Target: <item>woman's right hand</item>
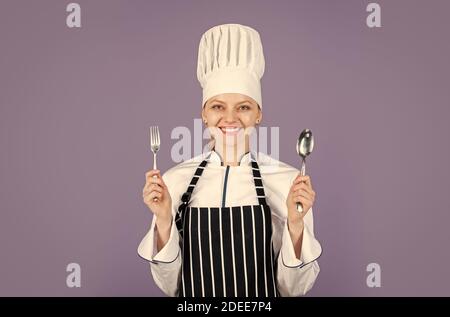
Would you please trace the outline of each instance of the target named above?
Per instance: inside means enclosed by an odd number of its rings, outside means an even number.
[[[151,170],[145,174],[146,178],[146,182],[143,191],[143,200],[146,205],[153,213],[156,216],[159,223],[164,223],[168,225],[172,222],[172,204],[171,197],[169,193],[168,189],[161,176],[159,170]]]

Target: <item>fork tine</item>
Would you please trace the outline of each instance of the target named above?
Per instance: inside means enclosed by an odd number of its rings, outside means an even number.
[[[157,138],[156,142],[159,147],[160,144],[160,137],[159,128],[160,127],[156,126],[156,140]]]
[[[157,144],[156,143],[156,136],[155,129],[156,131],[155,126],[153,126],[153,132],[152,130],[153,134],[152,132],[153,138],[153,145]]]
[[[153,128],[151,125],[149,129],[150,135],[150,144],[152,147],[153,143]]]
[[[155,131],[155,127],[153,126],[152,125],[152,130],[151,134],[152,136],[151,143],[152,147],[155,145],[156,141]]]
[[[154,145],[156,140],[155,129],[154,125],[153,127],[152,125],[152,144]]]

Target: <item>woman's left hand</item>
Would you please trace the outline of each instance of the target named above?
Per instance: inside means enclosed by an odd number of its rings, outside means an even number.
[[[295,224],[299,223],[303,226],[303,219],[314,203],[316,194],[312,187],[311,179],[308,175],[302,176],[299,174],[294,180],[289,192],[286,202],[288,210],[288,220],[290,224]],[[303,210],[302,212],[297,212],[297,203],[301,203]]]

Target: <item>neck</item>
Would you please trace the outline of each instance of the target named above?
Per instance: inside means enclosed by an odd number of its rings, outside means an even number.
[[[224,145],[222,146],[214,147],[214,151],[219,154],[222,160],[224,166],[236,166],[240,165],[240,162],[245,154],[249,152],[249,147],[247,146],[228,146]]]

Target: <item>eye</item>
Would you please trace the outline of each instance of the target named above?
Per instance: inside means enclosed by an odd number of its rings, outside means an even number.
[[[239,108],[239,110],[249,110],[252,108],[248,105],[240,105]]]
[[[211,109],[217,110],[221,110],[223,106],[219,104],[215,104],[211,106]]]

